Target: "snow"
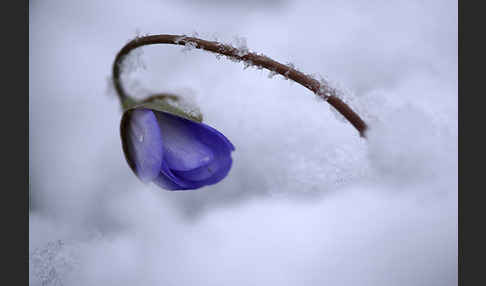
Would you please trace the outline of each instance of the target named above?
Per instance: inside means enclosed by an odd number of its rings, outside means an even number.
[[[202,117],[202,115],[197,103],[196,100],[192,94],[185,92],[178,92],[179,98],[178,100],[168,99],[166,102],[170,105],[174,107],[191,116],[198,117]]]
[[[119,1],[53,1],[29,3],[29,89],[29,172],[32,194],[29,221],[30,285],[279,285],[457,285],[457,140],[457,2],[449,1],[360,2],[356,1],[181,1],[169,0],[120,5]],[[221,42],[229,42],[234,35],[244,35],[253,49],[283,63],[290,60],[304,73],[322,73],[330,86],[370,124],[366,140],[349,124],[336,120],[327,103],[300,85],[267,79],[267,70],[243,69],[241,65],[202,52],[182,53],[173,45],[143,47],[144,69],[124,70],[124,85],[129,93],[141,97],[149,93],[168,92],[195,98],[206,123],[221,131],[236,145],[232,170],[221,183],[192,192],[168,192],[140,182],[131,171],[122,154],[119,131],[121,112],[117,98],[106,95],[106,76],[110,74],[113,58],[135,29],[152,34],[162,33],[185,34],[196,29],[207,40],[216,31]]]
[[[117,93],[115,88],[112,76],[106,76],[106,83],[105,92],[103,92],[109,96],[109,97],[113,97],[115,98],[117,97]]]
[[[78,267],[77,263],[79,262],[77,255],[69,245],[66,247],[66,243],[61,240],[55,240],[48,243],[42,247],[36,249],[30,254],[29,267],[30,275],[38,279],[41,285],[64,285],[65,277],[69,275],[72,271]]]
[[[146,64],[144,59],[144,55],[143,48],[140,48],[133,50],[127,55],[125,57],[121,65],[121,71],[122,75],[128,75],[132,73],[134,73],[140,69],[146,69]]]

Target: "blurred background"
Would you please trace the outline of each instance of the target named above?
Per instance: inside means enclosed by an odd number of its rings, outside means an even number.
[[[30,191],[29,278],[32,285],[457,285],[457,141],[458,137],[457,102],[457,1],[442,0],[372,1],[211,0],[81,1],[33,0],[29,2],[29,161]],[[325,103],[303,87],[277,76],[269,78],[269,73],[198,50],[185,51],[182,47],[159,45],[141,48],[132,53],[123,77],[129,93],[139,97],[158,92],[175,92],[197,101],[207,123],[224,133],[236,147],[232,170],[221,183],[194,191],[170,192],[140,182],[130,170],[122,152],[119,131],[121,110],[110,80],[112,64],[118,49],[136,36],[165,33],[194,35],[235,45],[246,42],[249,49],[328,80],[371,127],[366,141]]]

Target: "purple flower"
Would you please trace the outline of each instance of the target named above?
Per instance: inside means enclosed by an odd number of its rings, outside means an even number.
[[[121,133],[123,149],[127,160],[131,168],[140,179],[145,182],[153,182],[164,189],[177,190],[195,189],[221,181],[228,173],[232,164],[231,152],[234,151],[234,146],[225,136],[210,126],[165,112],[142,107],[126,110],[123,116],[121,126]]]

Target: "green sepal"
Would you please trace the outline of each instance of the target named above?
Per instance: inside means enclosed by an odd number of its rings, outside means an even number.
[[[125,96],[127,97],[124,97],[121,103],[123,111],[133,108],[138,102],[133,98],[129,96]]]
[[[125,98],[122,104],[124,111],[125,112],[132,109],[141,107],[157,111],[165,112],[177,116],[182,117],[195,122],[202,123],[203,117],[199,109],[190,102],[182,98],[175,95],[167,94],[157,94],[140,101],[136,101],[134,98],[128,97]]]

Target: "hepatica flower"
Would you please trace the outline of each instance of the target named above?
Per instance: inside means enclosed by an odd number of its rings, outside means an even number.
[[[297,82],[331,105],[355,127],[361,137],[366,138],[367,124],[348,105],[337,96],[334,88],[330,87],[326,81],[317,79],[312,76],[296,70],[292,64],[284,65],[261,54],[250,52],[246,46],[237,48],[215,41],[208,41],[191,36],[181,35],[160,34],[139,36],[124,45],[117,54],[113,66],[113,82],[124,111],[121,124],[122,145],[128,164],[138,177],[145,182],[153,182],[163,188],[171,190],[182,190],[195,189],[221,181],[228,173],[232,164],[231,153],[235,148],[227,138],[216,130],[201,122],[203,117],[172,102],[181,103],[182,99],[172,95],[153,96],[145,100],[137,102],[124,91],[121,81],[122,64],[132,50],[143,46],[164,44],[184,46],[191,49],[200,49],[226,57],[235,62],[243,62],[245,67],[254,66],[260,69],[264,68],[270,71],[269,77],[279,74],[285,78]]]
[[[152,182],[165,189],[172,190],[184,190],[195,189],[221,181],[228,173],[232,164],[231,152],[235,150],[231,142],[222,134],[215,129],[201,122],[202,117],[198,115],[193,115],[169,104],[166,97],[155,97],[141,104],[135,104],[130,108],[126,109],[123,115],[121,125],[121,133],[123,150],[129,165],[136,175],[144,182]]]

